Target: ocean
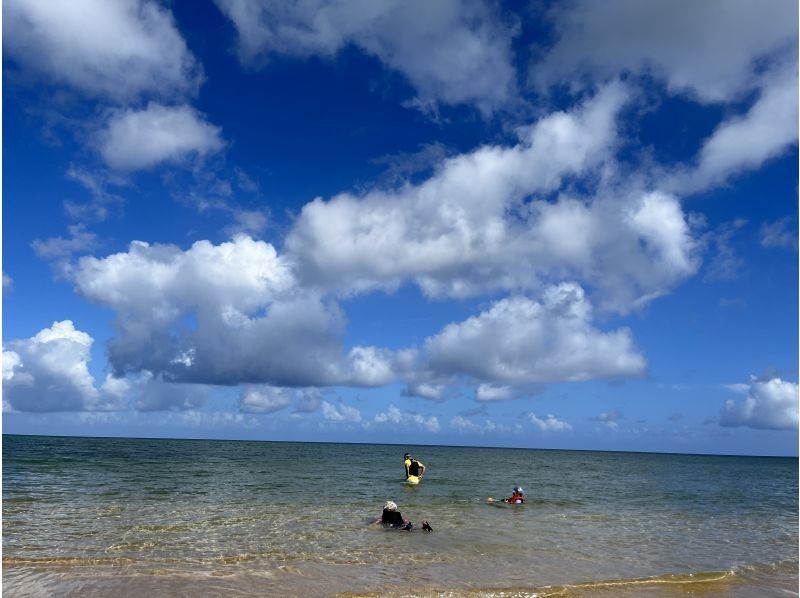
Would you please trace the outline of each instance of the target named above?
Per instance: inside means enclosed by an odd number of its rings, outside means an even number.
[[[365,596],[796,596],[798,588],[798,460],[794,458],[708,456],[457,447],[189,440],[43,437],[3,435],[3,595],[8,596]],[[409,533],[371,524],[389,498],[415,526]],[[421,485],[412,488],[403,482],[403,453],[408,450],[428,467]],[[487,503],[486,498],[509,496],[515,484],[524,487],[528,502],[521,506]],[[424,519],[434,528],[432,534],[420,530]]]

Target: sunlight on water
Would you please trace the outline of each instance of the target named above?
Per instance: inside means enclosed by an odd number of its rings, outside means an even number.
[[[186,596],[194,586],[208,593],[210,584],[229,595],[280,594],[330,595],[337,592],[434,593],[445,595],[609,595],[642,592],[652,595],[727,595],[759,588],[763,596],[797,586],[797,459],[627,454],[413,446],[429,469],[423,483],[413,488],[402,483],[402,455],[406,447],[288,443],[46,438],[5,436],[4,441],[4,587],[10,592],[140,595],[156,588]],[[370,524],[390,498],[416,526],[410,533]],[[516,483],[526,487],[528,500],[524,506],[485,503],[488,495],[505,496]],[[422,520],[431,522],[433,534],[420,531]]]

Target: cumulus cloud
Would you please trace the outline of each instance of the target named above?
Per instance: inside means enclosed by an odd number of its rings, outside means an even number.
[[[509,384],[572,381],[602,378],[641,376],[645,368],[645,359],[635,348],[629,330],[623,328],[612,332],[603,332],[591,326],[591,307],[580,286],[570,283],[564,283],[547,289],[540,302],[522,297],[514,297],[493,303],[490,309],[459,323],[450,324],[439,334],[427,339],[425,343],[425,369],[439,376],[465,376],[492,383]],[[485,386],[483,393],[498,398],[508,392],[498,388]]]
[[[10,0],[3,5],[3,26],[5,31],[14,33],[3,37],[4,53],[24,68],[37,72],[51,81],[66,84],[87,94],[119,101],[132,101],[144,94],[170,96],[195,92],[202,79],[201,68],[191,54],[176,27],[171,13],[157,2],[146,0],[75,0],[64,3],[45,0]]]
[[[357,423],[362,421],[361,413],[358,409],[342,404],[335,405],[326,401],[322,401],[322,415],[325,420],[338,423]]]
[[[539,418],[535,413],[531,412],[528,416],[532,424],[534,424],[539,430],[544,431],[560,432],[572,430],[572,426],[568,423],[557,418],[554,415],[550,414],[543,418]]]
[[[482,0],[443,0],[433,3],[416,0],[361,1],[344,3],[333,0],[314,0],[302,3],[264,0],[217,0],[217,4],[237,27],[240,57],[247,63],[252,64],[272,54],[283,54],[301,57],[316,55],[332,56],[345,46],[353,45],[404,76],[417,92],[416,103],[423,106],[440,102],[448,104],[472,103],[486,114],[504,105],[515,96],[515,77],[510,43],[514,30],[502,24]]]
[[[668,2],[640,2],[636,0],[616,0],[600,3],[587,0],[558,4],[551,12],[558,40],[541,61],[532,65],[531,78],[542,86],[573,79],[582,74],[594,81],[612,78],[625,71],[652,75],[663,79],[671,91],[688,93],[700,100],[708,102],[726,101],[754,87],[760,66],[759,59],[796,53],[798,17],[796,2],[772,2],[767,5],[755,4],[746,0],[733,0],[723,5],[703,2],[686,3],[678,9]]]
[[[757,99],[741,115],[737,106],[705,142],[694,166],[681,169],[664,180],[664,188],[679,193],[699,192],[721,183],[744,170],[755,169],[797,142],[797,127],[785,125],[798,121],[797,68],[797,4],[790,2],[774,2],[764,9],[746,0],[735,0],[723,6],[709,3],[693,3],[677,10],[668,3],[644,3],[633,0],[614,0],[601,5],[587,0],[555,6],[551,13],[559,41],[530,70],[531,79],[542,88],[568,80],[580,87],[579,81],[591,86],[627,73],[651,76],[663,81],[671,93],[683,94],[702,103],[730,103],[740,101],[753,92],[757,92]]]
[[[164,162],[179,162],[192,155],[203,156],[220,150],[224,145],[219,127],[209,124],[201,114],[188,105],[168,106],[151,103],[144,110],[124,109],[112,112],[104,128],[97,135],[97,144],[104,161],[112,168],[125,171],[145,169]]]
[[[292,399],[291,393],[288,389],[273,387],[266,385],[255,386],[249,385],[242,389],[240,397],[239,410],[246,413],[271,413],[283,409],[289,405]]]
[[[388,423],[393,424],[397,427],[404,426],[412,426],[434,433],[440,431],[441,427],[436,416],[431,416],[427,418],[419,413],[405,413],[393,405],[390,405],[387,411],[376,414],[373,421],[377,424],[384,424]]]
[[[109,360],[117,375],[148,371],[170,382],[235,385],[241,383],[294,387],[337,385],[370,386],[384,385],[392,379],[393,354],[375,347],[356,346],[344,352],[344,315],[335,303],[298,289],[289,266],[270,244],[241,235],[217,246],[202,240],[185,251],[175,246],[133,242],[128,251],[101,258],[83,257],[72,272],[78,292],[93,302],[116,312],[115,335],[109,343]]]
[[[3,388],[4,400],[13,410],[36,412],[97,410],[116,410],[126,408],[126,397],[127,387],[124,382],[108,378],[98,390],[88,367],[93,339],[89,334],[76,329],[71,320],[64,320],[44,329],[31,338],[11,341],[3,350]]]
[[[446,160],[431,178],[417,185],[408,184],[394,191],[374,190],[360,197],[344,193],[325,201],[318,198],[304,207],[285,244],[303,282],[336,289],[342,293],[366,292],[377,288],[392,290],[408,279],[417,283],[426,295],[463,297],[494,291],[539,288],[544,280],[570,277],[588,282],[601,296],[601,307],[624,312],[664,293],[695,272],[697,265],[695,241],[677,198],[660,192],[611,189],[595,199],[584,200],[565,194],[555,202],[535,198],[556,192],[569,177],[586,176],[605,164],[616,141],[614,119],[627,96],[624,87],[612,84],[572,113],[553,113],[520,133],[520,143],[514,147],[488,146]]]
[[[743,401],[727,400],[720,414],[720,425],[727,427],[733,427],[744,426],[756,429],[777,430],[785,430],[798,429],[798,384],[775,378],[767,380],[759,380],[752,378],[747,391],[747,396]]]

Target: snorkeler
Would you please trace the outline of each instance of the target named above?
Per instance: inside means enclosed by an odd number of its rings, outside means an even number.
[[[502,499],[502,502],[513,504],[523,504],[525,500],[524,497],[524,491],[520,486],[515,486],[512,492],[512,496],[508,498]],[[491,503],[496,501],[493,497],[488,497],[487,502]]]
[[[396,528],[402,529],[410,531],[414,525],[397,510],[397,505],[392,501],[387,501],[384,506],[381,516],[376,519],[373,523],[381,523]]]
[[[404,453],[404,463],[406,479],[414,477],[419,478],[423,477],[425,470],[425,465],[412,457],[409,453]]]

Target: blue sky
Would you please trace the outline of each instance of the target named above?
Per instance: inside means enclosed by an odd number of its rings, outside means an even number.
[[[677,11],[671,2],[484,2],[477,0],[346,2],[84,0],[58,5],[37,0],[6,0],[3,15],[3,426],[6,433],[379,442],[705,453],[797,455],[798,416],[798,182],[797,5],[791,1],[696,3]]]

